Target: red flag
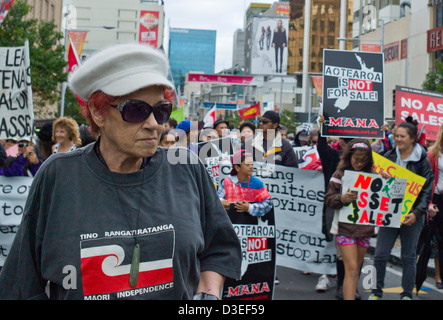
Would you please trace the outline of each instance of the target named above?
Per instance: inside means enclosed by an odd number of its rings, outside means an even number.
[[[15,0],[0,0],[0,26],[6,17],[14,1]]]
[[[75,71],[79,66],[80,65],[80,61],[77,54],[77,51],[70,37],[69,38],[70,44],[68,54],[68,72],[71,73]],[[86,106],[86,103],[80,97],[75,94],[76,98],[80,105],[85,106]]]
[[[204,128],[212,128],[214,123],[215,123],[216,117],[216,106],[214,105],[207,113],[203,119],[204,124]]]
[[[425,124],[423,124],[421,129],[418,134],[417,141],[419,143],[423,145],[424,146],[426,146],[426,137],[425,128]]]
[[[76,49],[75,48],[73,43],[70,37],[69,38],[70,44],[68,54],[68,67],[69,65],[68,72],[70,73],[76,70],[80,64]]]
[[[239,114],[241,119],[247,119],[255,117],[260,115],[261,114],[260,107],[260,102],[257,102],[259,103],[250,106],[250,107],[239,110]]]

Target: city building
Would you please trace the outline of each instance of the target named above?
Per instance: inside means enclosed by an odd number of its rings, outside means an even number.
[[[360,6],[354,6],[353,50],[365,51],[372,46],[381,46],[384,54],[385,94],[384,98],[385,106],[385,119],[392,121],[395,117],[395,92],[396,86],[403,86],[421,89],[427,73],[434,67],[434,60],[439,57],[438,51],[428,48],[427,41],[429,34],[438,29],[438,17],[442,15],[441,1],[386,1],[379,0],[364,3]],[[440,27],[443,23],[440,17]],[[379,47],[376,51],[380,51]]]
[[[237,67],[243,69],[245,68],[245,45],[246,47],[245,38],[245,31],[242,29],[237,29],[234,34],[233,43],[233,54],[232,65],[233,67]]]
[[[287,71],[288,75],[296,77],[300,90],[296,93],[294,110],[300,119],[304,119],[309,122],[313,122],[319,111],[319,105],[316,91],[313,87],[311,77],[321,75],[323,71],[323,49],[340,49],[340,45],[339,38],[342,31],[345,36],[351,36],[353,18],[352,14],[353,2],[361,0],[314,0],[310,1],[302,0],[290,0],[289,28],[288,47],[288,62]],[[352,49],[352,44],[346,44],[341,49],[347,50]],[[344,16],[343,30],[341,30],[341,17]],[[346,8],[340,8],[343,3]],[[305,16],[308,11],[309,18]]]
[[[88,32],[85,41],[82,55],[88,55],[107,46],[118,43],[135,42],[145,43],[154,47],[159,48],[163,45],[164,23],[164,6],[157,0],[127,0],[123,1],[115,0],[63,0],[64,12],[64,31],[71,30],[83,30]]]
[[[62,31],[62,3],[57,0],[26,0],[26,3],[32,7],[31,11],[28,17],[30,19],[35,19],[45,21],[52,21],[57,25],[58,31]]]
[[[308,69],[309,73],[320,74],[323,72],[323,49],[339,49],[340,25],[340,10],[341,0],[313,0],[311,6],[310,30]],[[288,74],[301,74],[303,71],[303,61],[305,13],[305,0],[290,0],[290,18],[289,29]],[[347,0],[348,9],[347,12],[346,35],[351,36],[353,16],[352,17],[353,0]],[[350,43],[344,48],[348,51],[352,48]]]
[[[179,95],[184,91],[185,76],[187,72],[194,71],[200,71],[209,74],[214,74],[215,65],[216,43],[216,30],[207,30],[176,28],[170,28],[168,51],[169,61],[173,80]]]
[[[57,0],[26,0],[26,3],[31,6],[31,10],[25,19],[36,19],[40,21],[50,22],[54,22],[57,31],[62,31],[62,2]],[[45,119],[50,117],[57,112],[58,103],[53,103],[55,104],[45,106],[44,108],[40,107],[36,104],[34,104],[35,123],[36,127],[40,127],[47,120]]]

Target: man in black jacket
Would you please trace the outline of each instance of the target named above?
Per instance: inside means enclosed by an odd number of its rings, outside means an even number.
[[[298,164],[292,145],[286,140],[282,138],[280,132],[278,131],[280,122],[280,117],[278,113],[274,111],[266,111],[263,115],[260,121],[260,128],[262,131],[257,134],[254,138],[247,141],[246,145],[246,149],[253,154],[254,161],[265,162],[280,165],[298,168]]]

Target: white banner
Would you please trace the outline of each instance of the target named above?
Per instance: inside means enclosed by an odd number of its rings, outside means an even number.
[[[0,176],[0,266],[3,266],[10,249],[18,228],[21,222],[25,206],[26,201],[33,178],[29,177],[10,177]]]
[[[6,47],[0,48],[0,139],[28,137],[33,134],[34,115],[33,108],[30,61],[28,43],[27,41],[24,47]]]
[[[322,215],[324,198],[325,194],[323,173],[311,170],[303,170],[290,167],[254,162],[254,176],[261,180],[272,196],[274,206],[277,243],[276,252],[278,265],[298,270],[323,274],[336,274],[336,249],[334,241],[328,242],[322,232]],[[220,165],[220,181],[230,173],[230,165]]]

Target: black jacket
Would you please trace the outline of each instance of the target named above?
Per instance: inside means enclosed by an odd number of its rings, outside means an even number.
[[[407,169],[427,179],[424,185],[411,210],[415,215],[418,218],[425,214],[429,203],[431,198],[432,188],[434,177],[430,163],[430,162],[427,156],[427,152],[425,148],[419,144],[422,149],[422,152],[420,160],[416,162],[415,161],[411,161],[407,163],[406,168]],[[385,153],[384,157],[391,161],[396,162],[397,158],[396,148],[394,148]]]
[[[282,138],[281,139],[281,144],[275,152],[269,151],[273,149],[271,146],[272,141],[266,141],[269,145],[264,148],[264,150],[267,150],[268,155],[266,155],[261,151],[253,146],[253,139],[246,140],[245,147],[246,151],[253,154],[254,161],[263,162],[268,162],[273,164],[286,166],[298,168],[298,164],[296,156],[294,150],[292,146],[289,142]],[[264,140],[261,143],[262,147],[265,142]]]

